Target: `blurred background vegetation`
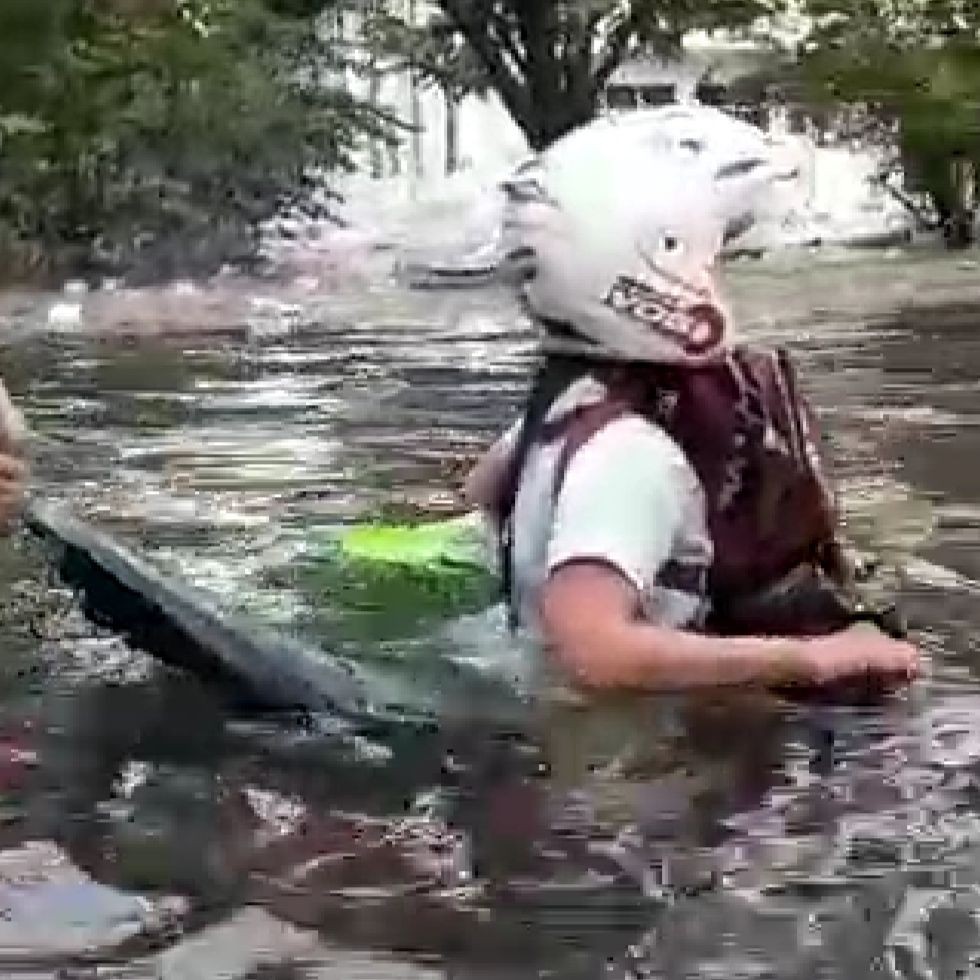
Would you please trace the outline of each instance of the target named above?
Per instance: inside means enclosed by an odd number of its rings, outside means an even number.
[[[362,27],[357,56],[377,70],[410,71],[418,84],[437,86],[451,105],[471,93],[494,92],[535,149],[543,147],[600,111],[602,91],[618,66],[631,56],[669,56],[678,51],[686,32],[723,30],[770,46],[774,55],[767,93],[791,92],[815,113],[844,108],[857,141],[889,140],[912,185],[928,192],[950,243],[969,241],[980,155],[980,5],[974,0],[658,0],[436,0],[420,19],[414,2],[377,0],[4,0],[0,7],[0,254],[4,280],[93,274],[164,278],[254,261],[259,224],[283,206],[308,196],[313,176],[349,168],[360,142],[404,139],[412,120],[396,120],[370,97],[359,98],[336,79],[355,54],[322,26],[340,8],[356,8]],[[789,17],[797,28],[791,42],[777,28]]]
[[[967,244],[972,239],[980,161],[980,2],[967,0],[808,0],[806,8],[814,23],[800,50],[799,64],[812,97],[820,104],[853,106],[864,110],[863,125],[855,134],[858,139],[890,139],[896,147],[896,165],[904,169],[911,187],[928,192],[950,245]]]
[[[361,133],[378,134],[388,126],[382,115],[323,80],[334,66],[315,29],[324,3],[291,0],[6,0],[0,6],[0,248],[8,280],[25,274],[114,273],[150,268],[160,277],[247,259],[254,253],[256,225],[291,197],[302,193],[311,167],[340,168],[350,165],[350,153]]]

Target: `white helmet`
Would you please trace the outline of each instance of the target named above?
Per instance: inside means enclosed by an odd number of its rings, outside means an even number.
[[[521,291],[530,312],[547,330],[546,346],[617,359],[696,364],[720,357],[729,342],[729,318],[718,295],[714,269],[725,239],[752,226],[758,215],[771,207],[775,183],[797,175],[780,162],[774,145],[761,130],[709,107],[670,106],[599,120],[572,133],[518,168],[502,186],[506,194],[503,235],[509,267],[521,275]]]

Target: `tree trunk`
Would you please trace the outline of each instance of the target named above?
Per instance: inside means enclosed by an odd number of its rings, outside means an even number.
[[[412,132],[411,141],[412,169],[415,179],[420,180],[424,178],[423,139],[423,121],[422,106],[419,88],[419,81],[414,71],[410,78],[411,94],[411,118]],[[412,29],[418,26],[418,12],[416,0],[409,0],[408,7],[408,23]]]
[[[575,100],[567,96],[558,109],[547,111],[541,106],[533,105],[526,118],[519,118],[515,120],[524,133],[531,148],[536,151],[545,150],[552,144],[573,130],[592,121],[598,113],[598,98],[580,98]]]
[[[379,139],[375,138],[371,140],[370,153],[371,160],[370,164],[372,178],[379,179],[384,176],[384,162],[383,155],[384,151],[383,142]],[[373,66],[370,73],[368,100],[372,109],[377,109],[380,99],[381,75]]]
[[[972,161],[962,156],[956,156],[949,162],[950,180],[950,203],[945,216],[944,231],[947,245],[951,248],[967,248],[974,244],[976,239],[976,168]]]
[[[445,176],[452,176],[459,168],[459,97],[449,88],[444,88],[443,93],[445,102],[446,118],[445,145]]]
[[[417,79],[413,76],[411,83],[411,123],[413,129],[411,139],[412,169],[415,178],[419,180],[424,178],[423,126],[424,124],[421,101]]]
[[[519,5],[523,39],[526,51],[525,104],[526,111],[516,120],[524,132],[532,149],[543,150],[575,128],[592,120],[598,111],[599,91],[593,80],[591,58],[576,58],[575,41],[570,37],[558,39],[553,11],[549,2],[526,2]]]
[[[475,16],[465,0],[438,0],[441,10],[463,35],[485,71],[490,86],[497,94],[511,117],[521,130],[532,150],[543,150],[572,130],[592,120],[598,112],[599,97],[610,72],[623,54],[623,45],[613,42],[607,55],[607,64],[594,76],[590,36],[563,36],[557,29],[551,0],[509,0],[508,7],[520,26],[502,44],[489,28],[485,16]]]

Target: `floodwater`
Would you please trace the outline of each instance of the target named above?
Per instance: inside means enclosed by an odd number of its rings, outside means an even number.
[[[439,704],[447,719],[438,733],[408,726],[382,738],[287,719],[241,717],[192,679],[171,673],[87,622],[47,570],[39,547],[22,535],[2,545],[0,766],[0,975],[13,977],[454,978],[824,978],[980,976],[980,547],[980,413],[980,266],[942,256],[893,254],[843,258],[787,257],[731,270],[734,305],[750,334],[792,346],[832,444],[850,530],[893,571],[927,662],[915,690],[874,707],[792,704],[747,694],[576,703],[558,699],[516,712],[527,653],[510,645],[495,614],[467,601],[452,609],[403,583],[364,584],[331,562],[329,541],[340,525],[384,511],[451,510],[454,469],[514,417],[534,340],[503,294],[490,290],[420,293],[385,283],[288,301],[296,307],[249,321],[235,300],[193,293],[162,307],[160,294],[87,300],[80,327],[40,328],[54,296],[10,301],[1,364],[35,431],[35,495],[67,502],[173,574],[208,590],[220,606],[375,666],[405,699]],[[459,672],[494,682],[467,702]]]

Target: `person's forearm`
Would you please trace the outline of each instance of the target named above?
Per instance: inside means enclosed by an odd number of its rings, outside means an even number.
[[[592,643],[556,648],[558,658],[581,685],[597,688],[625,688],[649,690],[678,690],[702,687],[749,685],[776,687],[804,682],[807,678],[803,641],[793,639],[749,637],[723,638],[629,622],[611,635],[604,636],[601,648]]]

